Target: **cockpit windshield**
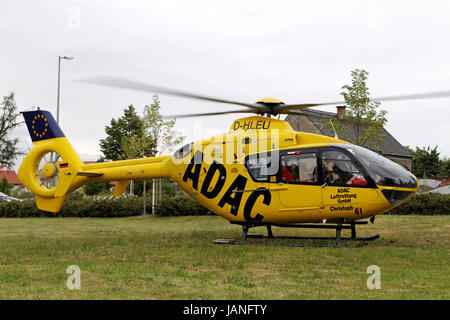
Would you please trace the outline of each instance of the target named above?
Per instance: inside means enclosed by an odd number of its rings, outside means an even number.
[[[417,184],[416,177],[400,165],[374,152],[359,146],[353,145],[340,144],[334,146],[343,147],[349,151],[360,161],[374,181],[379,185],[386,186],[410,188],[416,188]]]

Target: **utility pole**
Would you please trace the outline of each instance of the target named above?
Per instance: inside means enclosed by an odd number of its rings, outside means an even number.
[[[60,98],[60,73],[61,61],[62,59],[66,60],[70,60],[69,61],[74,59],[74,57],[66,56],[59,56],[58,59],[58,75],[57,94],[57,124],[59,124],[59,108],[60,102],[59,104]]]

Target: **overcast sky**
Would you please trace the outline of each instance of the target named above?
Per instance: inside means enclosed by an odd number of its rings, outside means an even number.
[[[61,61],[61,81],[60,120],[62,129],[83,160],[96,160],[100,154],[98,141],[105,137],[104,129],[111,119],[120,116],[127,105],[133,104],[139,113],[152,101],[152,94],[97,86],[75,82],[79,78],[107,75],[123,77],[175,89],[252,103],[263,97],[275,97],[287,103],[323,102],[341,100],[341,86],[351,83],[350,72],[357,68],[369,71],[368,86],[372,97],[450,90],[450,1],[262,1],[167,1],[138,0],[110,1],[40,1],[2,0],[0,7],[0,95],[15,92],[17,105],[21,111],[34,106],[56,113],[58,55],[75,56],[73,61]],[[382,108],[388,111],[388,131],[405,146],[437,146],[442,156],[450,157],[450,98],[436,99],[382,103]],[[186,135],[196,135],[194,126],[201,127],[202,136],[227,131],[234,119],[245,114],[177,120],[176,128]],[[161,95],[162,114],[173,114],[241,109],[235,106],[170,97]],[[32,145],[24,126],[14,133],[20,136],[22,150]],[[322,107],[326,111],[335,111],[335,107]]]

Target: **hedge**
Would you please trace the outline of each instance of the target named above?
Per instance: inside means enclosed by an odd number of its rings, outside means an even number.
[[[159,205],[155,209],[155,215],[160,216],[184,216],[195,215],[193,216],[202,215],[206,215],[211,214],[209,210],[204,207],[196,201],[190,197],[186,195],[180,195],[172,197],[168,197],[162,200]]]
[[[398,215],[450,215],[450,195],[441,194],[435,193],[421,193],[415,195],[406,202],[395,208],[387,212],[387,214]]]
[[[56,213],[52,213],[39,210],[33,200],[27,200],[20,202],[0,202],[0,217],[87,217],[123,217],[141,215],[143,206],[142,199],[128,196],[115,198],[110,197],[98,198],[83,197],[75,195],[67,198],[60,212]]]
[[[0,202],[0,217],[16,217],[20,218],[31,217],[124,217],[141,215],[143,212],[143,198],[140,198],[126,194],[116,198],[109,196],[86,197],[78,193],[71,193],[65,201],[61,211],[57,213],[51,213],[37,209],[36,205],[34,200],[27,200],[20,202]],[[206,215],[211,213],[208,210],[191,198],[185,194],[163,199],[160,204],[156,207],[155,214],[159,216],[175,216]],[[151,213],[151,199],[147,199],[147,212]]]

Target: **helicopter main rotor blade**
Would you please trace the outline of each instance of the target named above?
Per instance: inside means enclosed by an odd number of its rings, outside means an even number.
[[[171,115],[165,116],[162,118],[186,118],[190,117],[209,116],[237,113],[255,113],[254,111],[246,110],[235,110],[231,111],[225,111],[219,112],[205,113],[187,114],[175,115]],[[300,115],[302,115],[302,113],[297,111],[291,110],[287,111],[283,111],[279,113],[285,114]]]
[[[284,110],[286,111],[281,111],[280,114],[284,114],[299,115],[304,115],[304,114],[298,111],[292,110]]]
[[[442,91],[438,92],[434,92],[417,94],[402,95],[396,96],[383,97],[372,99],[370,100],[373,101],[384,101],[405,100],[413,100],[424,99],[437,98],[450,97],[450,91]]]
[[[442,91],[438,92],[435,92],[416,94],[403,95],[373,98],[368,101],[378,101],[376,102],[387,101],[411,100],[426,99],[437,98],[450,97],[450,91]],[[283,113],[283,111],[287,111],[292,110],[318,106],[333,105],[346,104],[346,101],[340,101],[338,102],[332,102],[312,104],[288,104],[284,105],[276,106],[271,110],[278,113]]]
[[[183,97],[207,101],[214,102],[224,103],[243,106],[250,108],[258,112],[267,112],[267,108],[262,105],[235,101],[222,99],[213,97],[209,97],[191,93],[165,88],[155,86],[141,82],[121,78],[115,77],[104,76],[100,77],[96,77],[78,80],[78,81],[83,82],[110,87],[122,88],[123,89],[128,89],[146,92],[159,93],[174,96]]]
[[[255,111],[247,110],[249,109],[246,109],[242,110],[222,111],[221,112],[201,113],[190,114],[172,115],[168,115],[163,117],[167,119],[170,118],[185,118],[192,117],[209,116],[220,115],[224,114],[241,113],[255,113]]]
[[[280,113],[286,113],[286,111],[290,111],[294,110],[303,109],[311,107],[326,105],[345,104],[345,102],[334,102],[330,103],[320,103],[314,104],[310,103],[302,104],[290,104],[275,106],[272,109],[273,113],[277,114]]]

